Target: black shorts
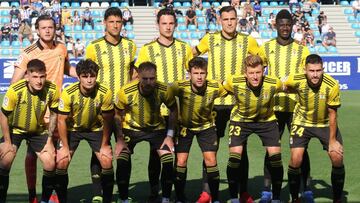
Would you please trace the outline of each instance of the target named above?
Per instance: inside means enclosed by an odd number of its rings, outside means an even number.
[[[217,135],[219,138],[224,137],[225,133],[225,130],[227,126],[227,123],[230,119],[231,111],[233,107],[232,105],[215,105],[213,110],[216,112],[215,123],[217,131]]]
[[[229,130],[229,147],[234,147],[244,145],[247,140],[248,136],[249,136],[253,133],[257,134],[260,138],[262,142],[263,146],[268,146],[266,147],[275,146],[280,146],[280,135],[278,130],[278,126],[276,121],[264,122],[236,122],[230,121]]]
[[[189,153],[192,144],[193,138],[195,135],[197,137],[197,141],[200,147],[202,152],[216,152],[218,148],[218,144],[216,132],[216,128],[214,127],[209,128],[205,130],[199,131],[193,131],[183,127],[182,129],[181,127],[180,135],[177,136],[175,144],[175,151],[178,153]]]
[[[47,135],[42,135],[34,133],[25,133],[21,134],[11,134],[10,136],[12,144],[15,145],[18,150],[21,144],[22,140],[26,140],[26,141],[31,149],[32,151],[39,152],[43,149],[46,144],[48,137]],[[0,140],[1,143],[4,142],[4,138],[3,136]]]
[[[75,151],[77,148],[81,140],[86,140],[90,146],[93,152],[99,152],[101,147],[102,141],[103,132],[102,131],[88,132],[84,132],[70,131],[72,132],[68,132],[68,136],[69,150],[71,151]]]
[[[300,147],[307,148],[311,138],[315,137],[319,139],[321,144],[323,145],[323,149],[327,151],[328,149],[329,142],[330,128],[328,127],[306,127],[292,124],[292,128],[290,134],[290,138],[289,142],[290,144],[290,148],[295,148]],[[336,138],[337,141],[342,144],[343,143],[342,138],[342,137],[338,128],[337,127]]]
[[[158,130],[150,132],[139,131],[135,131],[126,129],[123,129],[124,139],[131,153],[133,153],[133,150],[137,143],[141,142],[142,141],[146,141],[150,143],[150,146],[151,150],[159,150],[163,142],[166,137],[166,130]],[[166,145],[165,147],[160,150],[166,150],[170,151],[170,150]]]

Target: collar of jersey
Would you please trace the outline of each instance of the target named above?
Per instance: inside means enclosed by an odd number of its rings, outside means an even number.
[[[40,50],[44,50],[45,48],[41,45],[40,40],[41,39],[37,40],[37,42],[36,43]],[[53,43],[54,47],[56,44],[55,40]]]
[[[103,37],[105,41],[109,44],[113,46],[116,46],[120,44],[122,40],[122,38],[120,35],[120,39],[118,43],[116,44],[114,44],[106,40],[105,36]]]
[[[234,37],[230,38],[226,38],[221,31],[220,33],[222,37],[223,38],[228,41],[230,41],[235,38],[237,37],[238,33],[236,30]]]
[[[157,43],[158,43],[162,46],[166,47],[167,48],[172,46],[175,42],[175,38],[173,38],[173,40],[171,44],[167,46],[163,44],[159,41],[159,38],[156,39]]]

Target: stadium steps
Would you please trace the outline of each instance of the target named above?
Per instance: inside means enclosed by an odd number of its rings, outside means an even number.
[[[359,55],[360,51],[360,43],[358,42],[358,38],[355,37],[355,30],[351,28],[351,23],[347,22],[347,17],[344,13],[345,8],[349,8],[350,7],[342,6],[326,5],[322,5],[320,10],[323,10],[327,16],[328,20],[328,23],[333,27],[336,34],[337,42],[337,47],[339,55]]]

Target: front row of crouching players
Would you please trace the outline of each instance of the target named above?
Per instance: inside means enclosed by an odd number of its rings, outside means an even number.
[[[342,139],[337,126],[337,109],[340,105],[339,85],[331,76],[324,74],[321,57],[317,55],[309,55],[306,60],[305,73],[290,76],[282,82],[278,79],[270,76],[264,76],[264,68],[259,56],[249,55],[245,60],[245,73],[240,76],[230,76],[224,83],[207,79],[207,62],[203,59],[195,56],[189,63],[190,80],[177,81],[169,85],[156,81],[156,65],[146,61],[137,68],[139,78],[121,88],[117,95],[115,106],[115,121],[117,140],[114,153],[121,171],[116,178],[119,188],[119,196],[122,202],[128,202],[128,191],[131,168],[130,156],[136,144],[142,141],[148,141],[153,149],[157,149],[162,165],[161,183],[163,196],[162,203],[169,202],[174,178],[177,202],[186,202],[185,189],[188,156],[193,137],[196,136],[205,160],[207,177],[211,193],[212,202],[218,202],[219,174],[216,157],[218,145],[214,121],[213,106],[216,98],[231,94],[235,97],[236,103],[232,110],[229,129],[229,156],[227,174],[231,202],[239,202],[239,185],[241,157],[243,146],[250,134],[257,133],[270,156],[269,170],[272,178],[273,202],[280,202],[280,195],[283,176],[283,169],[281,157],[280,138],[273,109],[274,102],[273,95],[284,89],[297,93],[299,100],[296,105],[290,140],[291,156],[288,170],[289,188],[293,202],[299,202],[300,168],[302,155],[311,137],[317,137],[328,152],[332,165],[331,178],[334,202],[341,202],[345,173],[343,161],[343,152]],[[54,188],[61,203],[67,202],[67,186],[68,182],[67,167],[81,139],[87,140],[102,165],[103,202],[111,202],[114,182],[114,176],[112,164],[112,152],[109,139],[113,124],[114,108],[112,101],[112,92],[106,87],[96,81],[98,66],[90,60],[80,61],[76,68],[79,81],[64,89],[60,98],[56,85],[45,80],[45,66],[42,61],[35,59],[28,63],[26,78],[10,86],[4,98],[0,115],[3,136],[0,141],[0,203],[6,202],[10,168],[22,140],[26,140],[42,161],[44,170],[43,180],[42,201],[47,202]],[[56,164],[55,162],[55,149],[51,139],[57,122],[60,138],[57,148]],[[173,138],[178,118],[178,111],[175,97],[179,98],[179,132],[174,146]],[[160,107],[165,104],[170,110],[167,123],[160,114]],[[51,109],[51,117],[49,126],[44,126],[43,119],[47,107]],[[176,154],[176,169],[173,175],[174,150]]]

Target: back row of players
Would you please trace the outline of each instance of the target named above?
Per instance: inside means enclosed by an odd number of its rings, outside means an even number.
[[[160,37],[141,48],[136,64],[133,66],[136,49],[134,42],[120,36],[122,21],[121,11],[117,8],[108,8],[104,15],[105,36],[90,43],[86,50],[86,60],[80,61],[76,68],[70,67],[64,46],[54,41],[54,21],[48,16],[40,16],[35,24],[40,40],[24,50],[15,69],[11,85],[4,98],[1,116],[1,124],[3,135],[0,151],[0,202],[5,202],[9,179],[9,170],[22,139],[28,140],[29,146],[26,167],[34,166],[33,151],[44,164],[42,201],[47,202],[54,188],[61,202],[67,202],[68,167],[71,157],[82,139],[88,140],[93,152],[91,166],[94,194],[93,201],[111,202],[114,180],[112,161],[112,151],[108,143],[112,132],[116,134],[115,158],[117,162],[116,177],[121,202],[127,202],[131,163],[130,156],[136,143],[145,140],[150,143],[149,180],[151,187],[149,202],[169,202],[173,180],[174,182],[177,202],[185,202],[186,165],[192,140],[196,135],[204,158],[204,191],[197,202],[218,202],[219,178],[216,156],[219,140],[224,134],[227,122],[230,117],[229,132],[229,157],[227,169],[230,197],[232,202],[251,202],[252,198],[247,192],[248,164],[246,149],[246,139],[252,133],[258,133],[267,152],[264,163],[264,189],[261,202],[279,202],[283,175],[280,145],[280,139],[286,125],[291,126],[290,138],[291,156],[288,173],[292,201],[297,203],[301,179],[307,183],[310,167],[306,148],[311,137],[318,137],[331,157],[332,167],[333,202],[341,201],[345,173],[343,163],[342,137],[337,129],[336,110],[340,103],[338,82],[323,72],[321,56],[309,55],[308,49],[298,44],[291,38],[292,18],[287,10],[280,11],[276,18],[278,37],[259,47],[254,38],[236,32],[237,23],[236,10],[229,6],[220,9],[221,32],[206,34],[197,46],[192,49],[186,43],[173,38],[173,34],[176,27],[176,16],[172,10],[164,9],[158,12],[157,19]],[[36,201],[34,181],[34,172],[28,168],[29,202]],[[79,82],[69,86],[59,94],[64,73],[79,78]],[[313,202],[312,193],[308,183],[304,184],[304,197]],[[59,136],[55,161],[55,149],[52,143],[58,131]],[[161,171],[162,199],[159,198],[159,177]],[[196,56],[208,52],[208,61]],[[268,75],[264,77],[264,65],[268,66]],[[167,105],[169,113],[160,104]],[[50,108],[50,113],[45,114],[46,107]],[[185,79],[188,70],[190,79]],[[176,159],[172,156],[175,149]],[[179,99],[177,106],[175,96]]]

